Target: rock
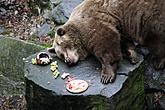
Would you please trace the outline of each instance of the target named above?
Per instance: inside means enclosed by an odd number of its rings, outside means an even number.
[[[157,91],[152,92],[154,91],[150,90],[150,92],[147,92],[145,97],[146,103],[146,110],[165,110],[165,94]]]
[[[146,97],[147,109],[150,110],[165,110],[165,102],[164,104],[165,100],[165,69],[161,70],[158,70],[160,71],[154,69],[152,65],[152,63],[148,63],[146,64],[145,79],[145,85]],[[150,62],[149,60],[148,62]]]
[[[64,24],[68,19],[71,13],[75,7],[83,1],[84,0],[62,0],[60,4],[53,8],[52,13],[51,11],[51,16],[54,22],[58,24]]]
[[[158,70],[160,71],[154,69],[153,65],[152,65],[153,63],[151,59],[152,59],[152,57],[148,49],[145,47],[138,46],[139,50],[144,57],[145,61],[144,60],[145,64],[144,62],[145,68],[144,74],[145,78],[144,76],[145,81],[144,79],[145,89],[144,87],[145,91],[145,98],[146,110],[165,110],[165,102],[164,104],[165,100],[165,69],[161,70]]]
[[[57,24],[64,24],[68,19],[71,13],[75,7],[83,1],[84,0],[52,0],[48,1],[40,0],[30,0],[28,3],[29,7],[31,7],[33,14],[39,15],[43,15],[44,18],[50,20],[54,21]]]
[[[52,20],[52,16],[50,15],[52,15],[52,11],[54,8],[55,7],[60,4],[63,0],[50,0],[50,5],[51,9],[45,10],[44,11],[43,17],[44,17],[45,19]]]
[[[64,24],[67,20],[67,19],[63,13],[62,9],[61,11],[61,7],[59,4],[57,7],[52,10],[51,15],[53,21],[57,24]]]
[[[5,28],[0,26],[0,34],[2,34],[6,31]]]
[[[165,96],[163,97],[161,97],[159,101],[159,103],[162,109],[165,109]]]
[[[111,102],[110,106],[111,110],[145,110],[145,102],[144,98],[145,100],[144,85],[144,74],[145,68],[144,61],[137,69],[130,73],[129,72],[129,77],[123,85],[123,88],[116,94],[112,97],[111,98]]]
[[[0,110],[27,110],[26,107],[26,101],[24,96],[22,95],[18,96],[0,96]]]
[[[47,9],[46,9],[44,10],[43,11],[43,16],[45,20],[52,20],[50,19],[51,15],[51,10]]]
[[[41,37],[44,36],[46,36],[48,34],[51,29],[50,25],[46,23],[45,23],[38,29],[37,36]]]
[[[36,45],[32,44],[20,40],[12,39],[14,38],[2,37],[1,35],[0,40],[0,76],[0,96],[7,95],[20,94],[24,94],[25,90],[25,85],[23,71],[24,65],[23,58],[24,58],[42,49],[42,48]]]
[[[62,0],[50,0],[50,2],[56,6],[62,2]]]
[[[51,4],[50,0],[29,0],[27,4],[28,4],[28,5],[31,9],[33,14],[39,15],[44,12],[42,11],[46,9],[51,9]]]
[[[147,84],[146,89],[152,89],[150,88],[154,89],[161,90],[165,92],[165,69],[159,71],[155,70],[151,64],[148,64],[147,67],[145,74],[145,78],[146,84]]]
[[[0,5],[1,6],[0,9],[0,15],[5,15],[7,13],[6,9],[2,8],[3,6],[4,5]]]
[[[110,98],[112,97],[120,91],[123,86],[123,84],[126,85],[124,90],[124,95],[120,92],[120,96],[124,96],[128,101],[130,105],[133,100],[135,105],[125,106],[126,107],[131,109],[131,107],[136,108],[137,108],[137,103],[140,104],[143,102],[140,100],[143,96],[144,91],[143,93],[144,88],[143,81],[142,72],[135,72],[134,74],[134,70],[139,67],[143,60],[141,55],[141,63],[140,61],[137,65],[133,65],[129,64],[125,59],[120,65],[116,81],[112,84],[104,85],[100,82],[100,71],[101,66],[99,62],[93,57],[89,57],[87,60],[77,63],[79,64],[73,67],[69,67],[59,59],[55,57],[53,60],[58,62],[59,70],[61,74],[64,72],[68,72],[76,79],[82,79],[88,81],[89,85],[90,85],[88,89],[84,92],[80,94],[73,94],[67,91],[65,87],[65,81],[59,77],[60,78],[54,79],[52,73],[50,69],[50,65],[44,66],[33,65],[29,63],[34,56],[35,58],[36,54],[27,58],[28,63],[25,63],[25,76],[27,81],[26,93],[27,105],[30,109],[34,110],[39,107],[42,110],[47,109],[51,109],[58,108],[58,110],[68,109],[79,110],[84,110],[89,109],[96,110],[94,109],[109,110],[110,105],[111,101]],[[129,74],[130,76],[134,77],[131,81],[128,77]],[[123,83],[128,79],[129,79],[128,83],[127,84]],[[133,93],[129,99],[128,96],[132,93]],[[127,67],[126,70],[122,69],[126,67]],[[139,97],[137,101],[139,102],[136,102],[137,97]],[[116,102],[120,101],[121,100],[117,100]],[[140,70],[144,68],[139,68]],[[132,73],[132,76],[131,74],[127,73]],[[133,98],[131,97],[135,95]],[[138,106],[142,106],[144,105],[140,105]],[[122,98],[121,101],[122,103]]]

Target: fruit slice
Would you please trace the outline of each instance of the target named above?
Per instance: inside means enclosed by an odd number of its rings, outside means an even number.
[[[66,88],[69,92],[74,93],[81,93],[87,90],[88,88],[88,83],[86,81],[82,80],[73,80],[71,81],[66,84]]]

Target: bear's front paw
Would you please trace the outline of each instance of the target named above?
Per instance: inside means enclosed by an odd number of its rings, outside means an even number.
[[[135,50],[127,50],[131,53],[130,54],[129,58],[132,64],[135,64],[139,62],[140,60],[140,58],[137,54]]]
[[[154,62],[153,64],[156,70],[163,69],[165,66],[165,58],[160,58],[162,59],[156,58],[158,59],[154,59],[153,63]]]
[[[137,64],[140,60],[141,59],[137,56],[133,57],[130,57],[131,64]]]
[[[113,70],[109,69],[104,69],[103,71],[102,69],[101,78],[101,82],[104,84],[106,84],[110,82],[110,83],[114,82],[114,81],[116,77],[116,75]]]

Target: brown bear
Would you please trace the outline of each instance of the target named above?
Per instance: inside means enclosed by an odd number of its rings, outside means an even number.
[[[155,68],[159,69],[164,67],[165,63],[165,0],[84,0],[80,5],[75,8],[71,15],[69,19],[64,25],[57,29],[54,41],[53,46],[50,51],[54,49],[58,57],[64,60],[69,64],[75,64],[78,60],[82,60],[86,58],[90,54],[95,55],[102,64],[101,81],[103,83],[113,82],[115,78],[118,63],[122,58],[121,39],[127,39],[148,47],[152,53],[155,58],[154,64]],[[136,53],[134,50],[133,44],[127,50],[130,54],[130,58],[136,58]]]

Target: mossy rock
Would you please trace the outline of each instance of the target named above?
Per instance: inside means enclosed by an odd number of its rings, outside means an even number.
[[[145,100],[144,83],[144,77],[145,65],[144,63],[140,65],[140,67],[133,72],[131,73],[133,74],[129,74],[129,77],[124,84],[122,90],[117,93],[119,94],[116,94],[116,95],[112,97],[112,101],[111,106],[112,110],[144,110],[145,104]]]
[[[24,58],[30,55],[30,54],[34,54],[34,53],[39,51],[43,48],[34,44],[31,44],[17,39],[6,37],[0,37],[0,74],[0,93],[1,97],[3,95],[20,94],[24,93],[25,91],[24,74],[24,63],[23,58]]]

